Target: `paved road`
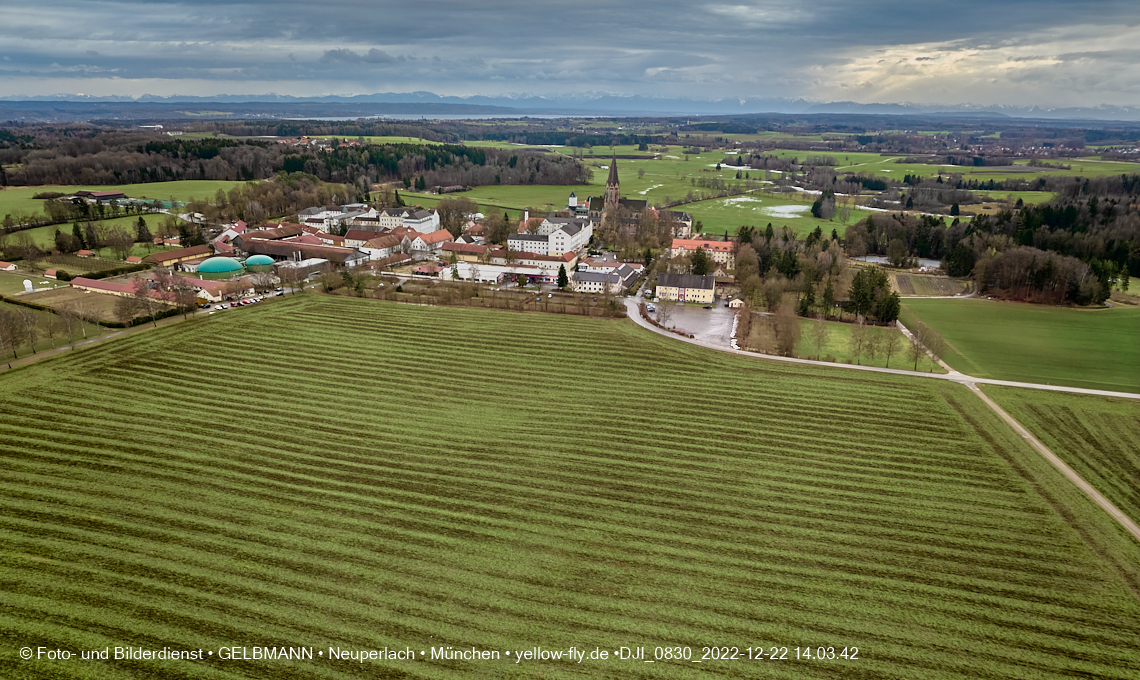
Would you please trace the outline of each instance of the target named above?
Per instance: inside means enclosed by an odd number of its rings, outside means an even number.
[[[987,384],[1083,394],[1135,399],[1140,400],[1140,393],[1109,391],[1054,385],[1047,385],[973,377],[959,372],[943,364],[950,373],[943,374],[845,364],[763,354],[740,350],[721,344],[683,337],[652,326],[639,315],[638,300],[626,297],[625,302],[629,318],[642,327],[670,338],[711,349],[760,359],[813,365],[850,370],[856,370],[953,381],[964,384],[970,383]]]
[[[974,378],[946,367],[951,373],[941,374],[833,363],[753,353],[697,339],[686,338],[654,327],[641,317],[636,300],[626,299],[628,317],[642,327],[675,340],[720,351],[762,359],[814,365],[850,370],[857,370],[953,381],[966,386],[1020,435],[1051,464],[1140,542],[1140,527],[1098,492],[1018,422],[978,388],[977,384],[988,384],[1084,394],[1140,399],[1140,394],[1006,381]]]

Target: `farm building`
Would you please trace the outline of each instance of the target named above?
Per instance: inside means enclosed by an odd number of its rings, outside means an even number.
[[[317,258],[330,261],[335,264],[350,267],[355,267],[368,261],[369,257],[368,253],[357,249],[344,248],[322,245],[311,245],[281,241],[252,240],[244,243],[240,248],[250,255],[262,254],[270,256],[276,259],[293,259],[300,260]]]
[[[132,264],[138,264],[142,262],[142,258],[138,256],[129,256],[126,258],[126,262]]]
[[[93,251],[85,249],[81,249],[76,252],[76,256],[86,258],[95,256],[95,253]]]
[[[123,200],[127,198],[123,191],[95,191],[82,190],[75,192],[75,196],[83,199],[89,203],[99,203]]]
[[[46,269],[44,272],[44,277],[51,279],[57,279],[57,269]]]
[[[277,262],[274,266],[278,276],[288,280],[306,279],[310,276],[324,271],[330,268],[331,264],[329,260],[321,258],[310,258],[298,261],[292,260]]]
[[[70,281],[71,287],[80,290],[124,297],[135,295],[136,283],[116,283],[103,280],[95,280],[82,277],[76,277]],[[161,301],[168,301],[171,296],[169,293],[163,293],[150,289],[149,296]]]
[[[252,231],[246,231],[235,236],[231,241],[234,246],[239,249],[245,250],[244,245],[250,241],[260,240],[263,241],[274,241],[297,236],[304,233],[300,224],[283,223],[275,228]]]
[[[242,278],[234,280],[222,280],[198,279],[182,276],[177,276],[178,283],[187,286],[195,291],[200,301],[205,302],[219,302],[227,298],[234,299],[254,294],[254,286],[248,278]]]
[[[156,253],[153,253],[143,258],[142,262],[153,264],[160,266],[173,266],[184,261],[198,259],[210,256],[212,253],[209,245],[201,245]]]
[[[0,261],[0,271],[5,271],[10,272],[17,271],[18,268],[16,264],[7,262]]]
[[[656,296],[661,299],[705,303],[712,303],[714,298],[715,282],[714,277],[710,275],[676,274],[660,274],[657,281]]]

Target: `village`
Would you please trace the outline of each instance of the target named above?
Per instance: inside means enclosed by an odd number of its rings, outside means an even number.
[[[599,243],[594,231],[606,220],[617,221],[630,230],[647,215],[658,212],[644,201],[621,198],[616,159],[612,164],[604,195],[581,202],[572,192],[564,209],[545,216],[524,215],[502,244],[489,242],[481,213],[466,214],[460,229],[443,229],[439,212],[417,206],[380,208],[360,203],[302,209],[294,221],[268,222],[255,228],[244,222],[200,226],[205,243],[181,248],[178,237],[155,237],[155,244],[174,248],[125,258],[125,264],[136,271],[116,277],[71,276],[51,267],[41,272],[44,279],[68,282],[72,292],[142,300],[144,304],[128,305],[124,300],[100,305],[104,318],[112,315],[129,326],[140,318],[174,314],[183,307],[223,311],[315,285],[323,275],[347,272],[349,277],[372,276],[399,286],[409,282],[459,282],[494,288],[567,293],[593,298],[635,294],[649,282],[645,261],[623,261]],[[693,234],[693,219],[683,212],[669,212],[673,241],[662,257],[681,260],[685,273],[691,256],[700,249],[710,265],[706,274],[661,273],[644,294],[658,301],[712,305],[715,297],[733,284],[735,242]],[[28,278],[13,299],[51,307],[74,300],[55,288],[41,288]],[[79,191],[70,198],[96,203],[130,201],[122,192]],[[20,274],[17,264],[0,262],[0,271]],[[93,258],[94,252],[80,249],[76,258]]]

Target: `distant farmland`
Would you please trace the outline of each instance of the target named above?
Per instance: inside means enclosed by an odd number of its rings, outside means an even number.
[[[302,296],[121,337],[0,375],[0,459],[0,625],[7,647],[0,660],[3,677],[194,678],[693,677],[1136,678],[1140,671],[1134,643],[1140,638],[1140,550],[963,387],[951,383],[784,365],[707,351],[648,333],[629,322]],[[22,662],[17,647],[123,647],[217,649],[224,645],[380,648],[555,649],[682,646],[788,648],[784,661],[632,662],[351,662],[306,661]],[[859,648],[858,660],[794,660],[796,647]]]

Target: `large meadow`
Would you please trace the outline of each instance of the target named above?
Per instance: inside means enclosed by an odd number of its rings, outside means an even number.
[[[1140,392],[1140,355],[1135,342],[1140,335],[1140,309],[1120,307],[1104,309],[1081,309],[979,299],[924,299],[908,298],[903,301],[902,323],[909,324],[918,319],[940,332],[946,342],[941,356],[952,367],[964,373],[977,377],[1132,392]]]
[[[949,382],[780,364],[704,350],[644,331],[629,321],[410,305],[303,295],[118,338],[1,374],[0,451],[5,472],[0,482],[0,626],[9,649],[0,658],[0,675],[10,678],[666,677],[1133,678],[1140,674],[1140,550],[967,390]],[[20,662],[17,646],[87,649],[121,646],[215,650],[224,645],[329,648],[581,649],[672,646],[789,649],[786,660],[679,662],[415,662],[239,661]],[[795,660],[795,647],[858,648],[857,659]]]

